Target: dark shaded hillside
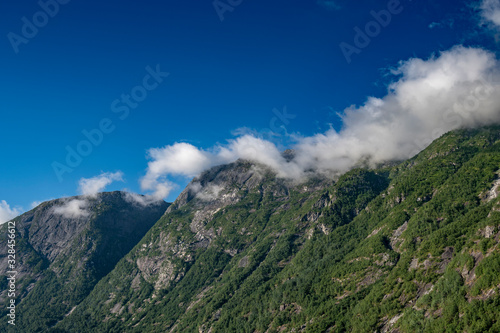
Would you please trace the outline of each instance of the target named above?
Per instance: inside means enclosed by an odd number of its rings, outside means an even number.
[[[62,319],[70,310],[87,296],[97,282],[114,268],[116,264],[144,235],[149,229],[163,214],[169,205],[162,201],[146,206],[132,203],[124,192],[99,193],[96,197],[79,197],[60,199],[43,203],[36,208],[14,219],[16,226],[17,277],[18,303],[17,310],[16,331],[28,332],[42,330]],[[6,225],[2,225],[0,245],[1,249],[0,266],[3,272],[7,271],[7,257]],[[2,303],[6,298],[6,292],[3,286],[1,296]],[[64,214],[59,211],[62,207],[68,207]],[[6,311],[3,304],[2,311]]]

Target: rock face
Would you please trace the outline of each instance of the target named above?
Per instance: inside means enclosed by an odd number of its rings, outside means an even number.
[[[14,219],[16,227],[16,251],[19,255],[17,259],[17,299],[20,314],[24,310],[24,318],[38,310],[38,315],[46,313],[48,318],[43,318],[40,323],[40,327],[61,319],[60,314],[76,306],[91,290],[94,284],[112,270],[119,260],[132,249],[168,208],[168,204],[163,201],[152,202],[148,205],[142,205],[130,199],[130,195],[123,192],[112,192],[89,196],[82,196],[55,200],[43,203],[34,209]],[[0,271],[6,272],[8,263],[4,224],[0,237]],[[47,286],[54,292],[44,303],[43,298],[49,296],[42,293]],[[6,301],[4,289],[0,295],[2,301]],[[56,304],[58,299],[62,304]]]
[[[205,211],[207,206],[216,207],[221,207],[238,202],[241,198],[243,194],[237,194],[239,190],[243,189],[247,191],[251,191],[261,183],[264,175],[270,171],[263,168],[241,160],[231,164],[219,166],[212,168],[193,180],[179,196],[172,205],[168,208],[167,213],[170,213],[181,208],[196,198],[199,199],[195,204],[199,208]],[[281,191],[286,190],[284,186]],[[281,190],[276,188],[276,192]]]

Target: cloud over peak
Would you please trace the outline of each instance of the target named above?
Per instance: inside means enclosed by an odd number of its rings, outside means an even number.
[[[120,171],[113,173],[108,172],[102,173],[98,176],[90,178],[81,178],[79,182],[79,192],[83,195],[95,195],[98,193],[103,191],[110,184],[115,181],[123,181],[123,173]]]
[[[82,195],[81,197],[65,200],[61,206],[54,207],[53,210],[54,214],[61,215],[66,218],[80,218],[87,217],[91,214],[88,208],[90,203],[88,199],[97,197],[98,193],[103,191],[110,184],[115,181],[123,181],[123,172],[119,171],[113,173],[107,172],[103,172],[97,176],[89,178],[81,178],[79,182],[79,191]]]
[[[4,223],[20,215],[21,211],[20,209],[14,207],[10,207],[10,205],[4,200],[0,200],[0,224]]]
[[[410,158],[425,148],[435,139],[451,130],[500,123],[500,86],[499,63],[494,54],[483,49],[457,46],[426,59],[413,58],[402,62],[389,72],[395,80],[388,86],[387,94],[382,97],[369,97],[363,105],[347,107],[342,114],[343,128],[338,132],[332,129],[309,137],[293,136],[295,156],[291,161],[285,159],[274,143],[249,134],[228,140],[227,144],[214,146],[207,151],[186,143],[179,143],[161,148],[154,148],[149,151],[149,162],[147,172],[141,183],[143,190],[149,190],[159,197],[166,197],[174,185],[168,178],[174,176],[192,177],[213,166],[232,162],[238,159],[250,160],[270,167],[280,177],[302,180],[311,173],[327,175],[343,173],[363,162],[373,164]]]
[[[89,202],[85,199],[73,199],[66,201],[60,206],[54,207],[53,213],[60,215],[66,218],[79,218],[86,217],[90,215],[88,208]]]

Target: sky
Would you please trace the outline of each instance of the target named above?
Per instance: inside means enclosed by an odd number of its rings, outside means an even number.
[[[497,59],[500,21],[500,1],[360,0],[281,0],[271,1],[225,0],[188,2],[179,0],[139,1],[18,0],[0,2],[0,157],[0,222],[4,222],[46,200],[68,196],[123,189],[173,201],[194,176],[209,167],[242,158],[252,159],[274,168],[279,176],[301,180],[311,171],[329,175],[348,170],[361,160],[373,162],[410,157],[447,130],[499,122],[496,90],[500,81]],[[282,160],[280,152],[289,147],[299,152],[293,164]]]

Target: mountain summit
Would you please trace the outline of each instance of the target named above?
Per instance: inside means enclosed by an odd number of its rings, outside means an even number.
[[[45,202],[34,209],[14,219],[16,231],[17,274],[16,278],[18,309],[19,318],[15,327],[26,332],[47,328],[59,321],[87,296],[97,282],[112,270],[118,261],[135,245],[163,214],[169,205],[163,201],[150,202],[149,206],[141,204],[135,195],[123,192],[99,193],[94,196],[83,196],[60,199]],[[2,272],[8,271],[6,222],[2,227],[0,246],[0,268]],[[0,298],[3,312],[6,308],[6,291],[3,287]],[[6,282],[6,277],[2,277],[2,283]]]

